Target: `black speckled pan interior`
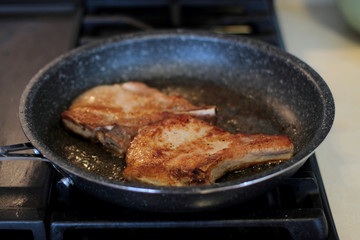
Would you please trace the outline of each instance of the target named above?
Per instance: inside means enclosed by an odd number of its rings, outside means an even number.
[[[251,39],[205,32],[183,31],[166,31],[144,32],[120,36],[85,46],[59,57],[39,71],[28,84],[22,96],[20,110],[20,119],[25,133],[34,146],[55,165],[63,170],[70,176],[77,187],[93,195],[113,203],[146,210],[174,212],[207,210],[224,207],[247,200],[270,189],[280,181],[294,173],[307,159],[324,139],[330,130],[334,117],[334,103],[330,90],[320,76],[305,63],[275,47]],[[160,187],[123,182],[121,173],[125,165],[124,160],[107,152],[99,145],[88,141],[66,131],[60,123],[60,113],[68,108],[74,98],[84,91],[96,85],[119,83],[126,81],[141,81],[170,94],[179,94],[197,104],[217,104],[219,112],[218,125],[232,132],[275,134],[288,134],[294,143],[296,152],[293,158],[287,162],[265,167],[259,167],[260,171],[239,172],[227,177],[212,185],[195,187]]]

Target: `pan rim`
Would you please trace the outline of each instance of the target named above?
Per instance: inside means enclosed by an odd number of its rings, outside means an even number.
[[[86,180],[117,189],[130,190],[136,192],[180,194],[206,194],[243,187],[256,184],[263,181],[280,176],[285,172],[298,167],[304,163],[307,159],[323,141],[331,129],[335,115],[335,104],[330,89],[322,78],[308,65],[296,57],[276,47],[263,42],[246,37],[227,35],[212,32],[176,29],[178,30],[154,30],[120,35],[83,46],[70,51],[58,57],[39,70],[29,82],[24,90],[20,100],[19,111],[19,116],[21,125],[25,134],[32,144],[53,163],[69,173]],[[93,174],[83,169],[74,166],[43,145],[32,132],[29,126],[26,115],[26,109],[31,90],[46,72],[55,67],[59,67],[60,60],[69,59],[79,54],[111,45],[113,44],[126,43],[126,41],[143,41],[153,39],[172,38],[176,38],[181,37],[185,40],[193,38],[211,41],[223,41],[246,45],[248,47],[268,52],[296,67],[308,77],[323,94],[324,114],[321,125],[316,134],[317,138],[310,141],[306,146],[301,155],[296,155],[288,161],[266,171],[267,174],[256,174],[249,178],[240,179],[208,185],[198,186],[175,187],[163,186],[156,186],[131,183],[117,181]]]

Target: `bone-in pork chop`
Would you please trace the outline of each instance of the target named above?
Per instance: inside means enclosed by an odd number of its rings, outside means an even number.
[[[126,160],[127,166],[122,175],[129,181],[138,181],[156,185],[169,186],[182,186],[214,183],[219,178],[228,172],[247,167],[251,165],[278,160],[287,160],[291,158],[293,154],[294,148],[292,143],[288,136],[251,135],[243,134],[232,134],[220,128],[201,120],[195,119],[189,116],[183,115],[161,121],[157,123],[143,127],[133,139],[126,154]]]
[[[215,117],[215,106],[198,107],[183,98],[178,96],[169,96],[154,88],[149,87],[143,83],[137,82],[126,82],[126,83],[110,85],[100,85],[89,90],[78,96],[72,103],[69,109],[61,114],[63,124],[69,129],[78,134],[86,138],[101,142],[106,147],[119,154],[123,154],[126,150],[131,140],[140,127],[149,124],[181,114],[186,114],[205,119]]]

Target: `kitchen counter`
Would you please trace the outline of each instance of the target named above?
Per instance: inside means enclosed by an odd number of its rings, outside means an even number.
[[[317,157],[332,213],[340,239],[357,239],[360,234],[359,224],[360,202],[360,149],[358,145],[360,134],[359,124],[360,120],[360,93],[360,35],[350,28],[339,11],[335,0],[319,0],[315,1],[309,0],[276,0],[275,4],[281,31],[283,36],[285,47],[287,51],[301,59],[315,69],[323,78],[331,89],[335,100],[336,112],[333,128],[327,138],[315,152]]]

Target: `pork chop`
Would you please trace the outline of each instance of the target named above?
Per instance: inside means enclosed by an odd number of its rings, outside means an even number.
[[[69,109],[63,112],[61,116],[64,126],[77,134],[89,139],[100,142],[109,149],[118,154],[123,154],[126,150],[131,140],[140,127],[149,124],[181,114],[188,114],[199,118],[210,119],[215,117],[215,106],[209,106],[200,107],[192,104],[183,98],[178,96],[169,96],[159,91],[158,89],[152,88],[141,82],[128,82],[120,84],[96,86],[80,95],[73,101]]]
[[[291,158],[293,154],[294,148],[292,143],[288,136],[251,135],[243,134],[232,134],[216,126],[211,125],[207,122],[184,115],[164,120],[160,122],[143,127],[132,140],[126,155],[126,160],[127,166],[123,173],[124,178],[130,181],[138,181],[155,185],[166,186],[182,186],[208,184],[214,183],[220,177],[229,172],[250,166],[255,164],[268,162],[276,160],[287,160]]]

